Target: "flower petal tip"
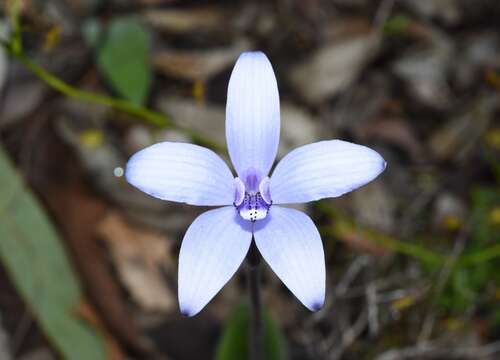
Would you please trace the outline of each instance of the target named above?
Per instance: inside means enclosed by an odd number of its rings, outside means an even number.
[[[181,310],[180,311],[183,316],[187,317],[191,317],[195,315],[196,315],[196,313],[190,309],[186,308],[181,308]]]
[[[242,52],[239,57],[242,58],[259,58],[263,57],[267,59],[266,55],[261,51],[257,50],[255,51],[250,51]]]
[[[320,301],[313,302],[309,308],[311,311],[316,312],[322,309],[324,305],[324,300]]]

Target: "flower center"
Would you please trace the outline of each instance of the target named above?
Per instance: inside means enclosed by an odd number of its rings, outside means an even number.
[[[234,205],[240,216],[244,219],[253,222],[264,219],[267,215],[272,203],[269,190],[269,180],[268,176],[260,180],[260,177],[253,172],[246,176],[245,177],[245,183],[239,177],[235,178],[235,198]]]
[[[242,218],[253,222],[257,220],[261,220],[265,218],[268,212],[271,205],[266,203],[259,192],[255,194],[250,194],[246,192],[242,203],[238,206],[236,208]]]

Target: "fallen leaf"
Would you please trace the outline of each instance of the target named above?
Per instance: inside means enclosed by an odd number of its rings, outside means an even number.
[[[164,112],[168,113],[173,120],[178,126],[191,129],[203,137],[213,140],[217,144],[225,146],[226,142],[225,131],[225,110],[223,106],[206,103],[200,103],[192,99],[170,96],[161,96],[157,106]],[[319,130],[317,122],[306,110],[287,102],[281,103],[281,116],[287,122],[288,126],[282,128],[279,150],[279,156],[283,156],[293,148],[318,140]]]
[[[409,92],[416,100],[421,102],[427,106],[441,110],[445,109],[450,105],[451,99],[451,91],[447,82],[446,76],[450,69],[451,62],[455,53],[453,44],[446,35],[432,28],[424,29],[426,34],[429,38],[423,49],[420,42],[396,60],[393,65],[393,71],[405,81]]]
[[[171,119],[180,127],[190,129],[205,138],[211,139],[214,143],[225,144],[225,112],[224,107],[217,105],[205,103],[201,104],[191,99],[178,97],[170,95],[159,96],[158,106],[162,111],[170,115]]]
[[[162,31],[178,34],[189,32],[202,32],[217,28],[223,23],[227,26],[228,16],[227,11],[213,7],[197,7],[199,8],[177,9],[173,8],[163,9],[146,10],[143,14],[144,19],[155,28]]]
[[[162,276],[161,269],[167,267],[171,271],[175,272],[176,267],[170,253],[168,238],[157,232],[133,226],[127,222],[119,212],[110,212],[98,225],[97,231],[109,247],[114,262],[122,281],[134,300],[145,310],[167,312],[177,308],[177,301],[171,289],[167,287],[165,280]]]
[[[10,72],[8,84],[6,87],[0,100],[0,127],[5,127],[14,124],[35,110],[42,100],[47,91],[47,87],[40,81],[20,69],[18,64],[12,64]]]
[[[370,122],[363,126],[358,127],[356,132],[360,139],[380,140],[386,143],[397,146],[405,150],[411,157],[414,162],[418,163],[422,163],[424,156],[424,151],[423,146],[415,136],[415,131],[410,126],[408,121],[401,119],[391,118],[393,119],[381,119]]]
[[[364,186],[356,191],[352,194],[354,209],[356,220],[362,224],[371,228],[377,229],[387,233],[393,232],[396,225],[395,222],[395,200],[388,188],[387,189],[382,181],[377,181]]]
[[[290,150],[302,145],[303,145],[317,141],[320,135],[320,130],[317,122],[311,114],[304,109],[292,104],[288,102],[282,102],[280,111],[281,113],[281,117],[287,125],[282,127],[280,139],[278,156],[281,157],[287,154]]]
[[[302,97],[310,103],[316,104],[336,95],[345,89],[355,80],[369,60],[377,53],[380,43],[380,36],[371,30],[364,33],[356,33],[352,35],[346,35],[327,45],[320,49],[306,60],[292,68],[290,74],[290,79]]]
[[[78,315],[94,326],[106,342],[107,360],[125,360],[126,358],[125,354],[120,347],[116,341],[105,327],[95,310],[91,305],[84,301],[82,301],[79,305],[77,312]]]
[[[192,81],[205,81],[225,69],[231,66],[242,52],[249,49],[250,45],[247,41],[242,40],[234,43],[232,46],[225,48],[220,48],[205,50],[184,50],[168,49],[157,52],[152,59],[154,66],[161,72],[170,76]]]
[[[470,152],[486,130],[494,117],[494,112],[499,106],[498,94],[480,96],[471,103],[466,112],[451,119],[432,134],[429,143],[429,148],[436,159],[441,160],[453,160],[458,161],[466,157]]]
[[[375,241],[373,241],[373,234],[364,229],[358,229],[357,224],[352,224],[343,219],[335,219],[331,226],[331,233],[335,236],[347,246],[363,253],[368,253],[377,256],[385,256],[393,253],[392,251],[381,246]]]

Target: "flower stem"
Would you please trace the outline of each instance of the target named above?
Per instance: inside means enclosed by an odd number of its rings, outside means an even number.
[[[247,256],[248,271],[247,275],[248,287],[250,298],[251,319],[250,328],[250,360],[257,360],[262,359],[262,330],[263,326],[262,321],[262,311],[260,295],[259,268],[261,261],[261,256],[256,246],[253,240]]]

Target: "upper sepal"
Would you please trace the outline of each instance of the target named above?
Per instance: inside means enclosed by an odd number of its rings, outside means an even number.
[[[228,148],[231,159],[239,177],[243,179],[246,171],[253,169],[263,177],[267,176],[276,156],[279,142],[280,126],[280,107],[277,83],[272,66],[265,54],[258,52],[245,52],[240,55],[232,72],[228,87],[226,111],[226,135]]]

